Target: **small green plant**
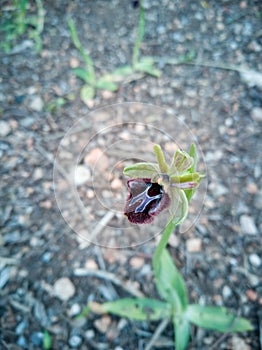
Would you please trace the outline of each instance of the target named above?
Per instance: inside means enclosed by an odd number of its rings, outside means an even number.
[[[67,102],[65,98],[61,97],[57,97],[59,98],[54,99],[48,103],[47,104],[45,108],[46,111],[51,113],[55,113],[61,109],[66,103]]]
[[[160,146],[156,145],[154,149],[158,163],[140,163],[124,168],[124,174],[132,178],[128,181],[128,187],[130,194],[125,207],[125,214],[131,222],[139,224],[152,222],[154,216],[159,214],[163,209],[169,208],[170,214],[170,219],[164,230],[160,241],[153,256],[153,267],[157,290],[163,301],[149,298],[126,298],[102,304],[90,303],[88,310],[98,313],[109,313],[131,319],[142,321],[170,320],[173,324],[174,330],[174,344],[176,350],[186,350],[190,337],[190,324],[221,332],[242,332],[254,329],[247,319],[236,316],[223,307],[206,306],[189,303],[188,293],[184,279],[176,267],[166,246],[170,236],[174,231],[176,226],[185,220],[188,212],[188,205],[203,175],[197,172],[197,160],[196,147],[192,145],[188,154],[180,150],[175,152],[171,166],[168,166]]]
[[[10,7],[9,7],[8,11],[5,11],[5,17],[0,27],[0,31],[4,33],[5,39],[0,45],[5,52],[9,53],[22,35],[27,34],[29,38],[33,39],[35,46],[35,52],[40,53],[42,49],[42,43],[41,34],[43,30],[44,26],[44,16],[45,12],[41,0],[35,0],[36,4],[37,14],[35,15],[28,14],[28,6],[29,8],[28,0],[13,0]],[[2,14],[4,13],[2,9]]]
[[[144,57],[140,58],[140,48],[143,40],[145,28],[144,10],[142,4],[142,0],[139,1],[140,9],[138,31],[133,50],[132,64],[117,68],[110,73],[108,73],[99,78],[96,75],[93,61],[90,55],[86,51],[82,45],[78,37],[75,25],[73,20],[69,18],[68,23],[72,40],[84,61],[86,66],[85,68],[78,67],[73,70],[75,75],[84,81],[84,84],[80,91],[80,96],[83,102],[87,103],[90,100],[94,98],[96,89],[102,89],[112,91],[117,91],[121,82],[129,76],[137,72],[144,73],[157,77],[161,76],[161,71],[154,67],[154,61],[153,57]]]
[[[43,336],[43,348],[46,350],[47,350],[51,349],[52,345],[52,339],[49,332],[46,330],[45,329]]]
[[[74,74],[85,82],[83,86],[80,91],[80,96],[83,102],[87,102],[94,97],[96,89],[103,89],[111,91],[115,91],[118,89],[118,85],[112,81],[108,80],[103,77],[97,79],[95,72],[93,60],[83,47],[78,37],[75,25],[72,19],[68,19],[68,23],[72,39],[75,46],[78,50],[81,56],[85,62],[86,66],[85,68],[78,67],[73,70]]]

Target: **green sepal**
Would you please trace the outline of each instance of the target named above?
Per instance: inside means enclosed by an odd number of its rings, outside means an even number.
[[[190,147],[189,153],[190,157],[194,158],[193,159],[193,163],[192,165],[188,170],[188,172],[192,173],[196,171],[198,159],[196,147],[195,143],[194,145],[193,143]]]
[[[186,312],[188,320],[198,326],[209,329],[215,330],[221,332],[242,332],[254,330],[251,324],[247,319],[243,318],[239,318],[233,314],[229,312],[226,308],[221,307],[205,306],[196,304],[188,305],[187,312]]]
[[[157,158],[158,163],[161,173],[166,174],[167,174],[169,170],[167,164],[162,150],[160,145],[156,144],[155,146],[154,144],[153,150]]]
[[[140,162],[142,163],[137,163],[133,165],[125,167],[123,173],[125,175],[129,177],[136,178],[152,178],[159,172],[158,165],[154,163],[148,163]]]
[[[101,305],[102,311],[117,315],[119,316],[142,321],[153,321],[171,317],[171,310],[172,312],[171,306],[167,303],[154,299],[146,298],[124,298],[111,302],[107,302]]]
[[[183,173],[192,167],[194,163],[194,159],[186,152],[181,150],[177,150],[174,155],[172,163],[170,169],[170,174],[174,174]]]

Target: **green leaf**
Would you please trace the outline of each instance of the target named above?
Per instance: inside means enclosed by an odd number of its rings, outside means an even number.
[[[97,89],[101,89],[110,91],[114,91],[113,92],[118,90],[118,84],[117,84],[113,82],[107,81],[106,79],[102,78],[100,79],[96,82],[95,86]]]
[[[194,59],[195,59],[197,55],[195,50],[191,50],[185,54],[179,56],[178,59],[179,62],[184,63],[190,62]]]
[[[152,320],[152,321],[161,319],[171,317],[171,307],[169,304],[154,299],[146,298],[123,298],[125,299],[120,299],[112,302],[108,302],[101,305],[103,311],[114,314],[119,316],[142,321],[144,320],[149,321],[147,320]]]
[[[142,163],[137,163],[133,165],[125,167],[123,173],[123,174],[132,178],[150,178],[150,179],[159,172],[158,165],[153,163],[148,163],[140,162]]]
[[[204,306],[196,304],[188,305],[187,312],[187,316],[188,320],[196,325],[201,327],[218,331],[223,332],[242,332],[249,331],[253,330],[253,326],[251,324],[247,319],[243,318],[237,318],[234,314],[230,313],[227,309],[222,307]]]
[[[73,69],[73,73],[78,77],[87,83],[89,83],[91,80],[89,72],[85,69],[78,67]]]
[[[115,82],[119,82],[123,81],[124,77],[125,77],[132,74],[133,72],[133,68],[130,66],[125,66],[117,68],[115,70],[108,74],[106,74],[102,77],[107,81]]]
[[[170,255],[165,248],[156,260],[155,258],[153,264],[155,274],[156,284],[159,294],[174,307],[175,312],[179,313],[187,308],[188,302],[188,298],[187,291],[184,280],[174,264]]]
[[[79,314],[75,317],[78,319],[86,318],[89,314],[91,310],[89,306],[88,305],[84,307],[80,314]]]
[[[43,348],[46,350],[52,349],[51,348],[52,344],[52,340],[50,335],[48,331],[46,330],[44,331],[43,340]]]
[[[153,58],[149,57],[144,57],[139,62],[138,61],[134,67],[135,70],[138,71],[144,72],[148,74],[156,77],[160,77],[162,72],[156,68],[154,66],[154,62]]]
[[[190,325],[184,314],[183,314],[179,316],[181,317],[174,317],[173,321],[175,338],[175,349],[178,350],[186,350],[190,335]]]
[[[86,103],[94,98],[95,92],[94,88],[88,85],[84,85],[81,89],[80,92],[80,96],[83,102]]]
[[[68,21],[68,25],[70,30],[71,36],[72,39],[75,46],[78,50],[81,50],[81,46],[82,47],[78,37],[75,25],[73,20],[70,18]]]

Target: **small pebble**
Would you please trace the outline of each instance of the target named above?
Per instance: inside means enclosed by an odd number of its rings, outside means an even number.
[[[11,132],[11,128],[9,124],[8,123],[4,121],[0,121],[0,137],[5,137]]]
[[[26,338],[22,335],[20,336],[19,337],[17,341],[17,345],[23,348],[28,349],[28,346]]]
[[[251,264],[255,267],[259,267],[261,264],[261,258],[256,254],[250,254],[249,256],[249,260]]]
[[[47,263],[51,260],[52,256],[52,253],[50,252],[45,252],[42,257],[42,261],[46,263]]]
[[[38,167],[34,170],[33,175],[33,179],[37,181],[38,180],[42,179],[44,175],[44,172],[42,168],[40,167]]]
[[[132,257],[129,262],[129,263],[132,267],[136,269],[140,269],[145,263],[145,262],[144,258],[140,257]]]
[[[70,337],[69,340],[69,345],[74,348],[76,348],[80,346],[82,342],[82,338],[81,337],[77,335],[74,335]]]
[[[27,322],[23,321],[19,323],[16,328],[15,331],[17,335],[21,335],[28,326]]]
[[[42,346],[43,340],[43,333],[41,332],[33,332],[31,336],[30,335],[30,339],[33,345],[40,347]]]
[[[231,288],[229,286],[225,285],[222,290],[222,294],[224,299],[228,299],[232,294]]]
[[[262,191],[260,190],[255,196],[254,202],[254,206],[258,209],[262,209]]]
[[[244,340],[236,335],[233,335],[232,340],[232,348],[230,349],[235,350],[251,350],[250,346],[246,344]]]
[[[80,186],[84,184],[88,181],[90,180],[91,176],[90,170],[85,166],[81,165],[78,165],[75,170],[74,177],[74,179],[76,186]]]
[[[241,231],[245,234],[256,235],[258,234],[258,231],[254,221],[253,217],[246,215],[241,215],[240,220]]]
[[[11,273],[11,268],[9,267],[7,267],[3,269],[0,274],[0,289],[4,288],[8,281],[10,277]]]
[[[98,266],[95,260],[93,259],[88,259],[85,263],[85,268],[89,270],[89,269],[93,270],[97,270],[98,268]]]
[[[55,283],[53,289],[54,289],[54,293],[60,300],[64,301],[68,301],[75,293],[75,287],[69,278],[65,277],[58,279]]]
[[[44,106],[44,102],[40,96],[36,95],[32,97],[32,99],[29,104],[29,107],[33,110],[37,112],[41,112],[43,110]]]
[[[101,333],[105,334],[107,331],[111,323],[111,318],[107,315],[106,315],[102,317],[96,320],[95,320],[94,324],[97,330]]]
[[[251,115],[252,119],[258,122],[262,122],[262,108],[256,107],[254,107],[251,112]]]
[[[93,339],[95,337],[95,333],[93,329],[89,329],[91,330],[87,330],[85,333],[86,340],[87,339]]]
[[[258,296],[258,293],[256,291],[249,289],[246,291],[246,295],[248,299],[252,301],[256,301]]]
[[[258,188],[256,184],[254,183],[249,183],[246,187],[247,192],[250,194],[256,194],[258,190]]]
[[[79,304],[75,303],[74,303],[68,311],[68,315],[71,317],[78,315],[81,311],[81,308]]]
[[[200,252],[202,247],[202,240],[199,238],[191,238],[187,240],[186,243],[187,250],[189,253],[193,253]]]
[[[114,179],[111,183],[111,187],[113,190],[117,190],[122,188],[123,185],[121,180],[116,178],[117,179]]]

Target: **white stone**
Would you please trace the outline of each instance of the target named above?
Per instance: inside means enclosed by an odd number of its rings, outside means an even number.
[[[247,215],[243,215],[240,217],[240,221],[241,231],[245,234],[255,235],[258,234],[258,231],[254,221],[253,217]]]
[[[4,137],[8,135],[11,131],[11,127],[10,126],[7,122],[3,121],[0,121],[0,137]]]
[[[249,255],[249,260],[251,264],[255,267],[259,267],[261,264],[261,258],[256,254],[254,253]]]
[[[225,285],[222,290],[222,294],[224,299],[225,299],[229,298],[232,294],[232,292],[229,286]]]
[[[251,112],[251,115],[252,119],[258,122],[262,122],[262,108],[256,107],[254,107]]]
[[[75,171],[75,175],[74,178],[76,186],[80,186],[84,184],[85,183],[90,180],[91,176],[90,170],[85,166],[83,165],[78,165]]]
[[[74,335],[70,337],[69,341],[69,345],[74,348],[75,348],[79,347],[82,342],[82,338],[81,337],[77,335]]]
[[[250,87],[257,86],[260,88],[262,88],[262,73],[261,73],[257,71],[249,70],[244,70],[239,72],[243,81]]]
[[[187,252],[188,251],[189,253],[193,253],[200,252],[201,250],[202,244],[202,240],[199,238],[191,238],[186,241]]]
[[[233,335],[232,340],[232,350],[251,350],[250,346],[246,344],[244,340],[236,335]]]
[[[68,310],[68,315],[72,317],[77,315],[80,314],[81,310],[81,308],[79,304],[75,303],[71,306],[70,310]]]
[[[75,293],[75,288],[73,284],[70,279],[66,277],[62,277],[56,281],[53,288],[55,296],[57,296],[60,300],[64,301],[68,301]]]
[[[38,180],[43,178],[44,173],[42,168],[38,167],[34,170],[33,175],[34,180]]]
[[[35,111],[40,112],[43,110],[44,106],[44,102],[40,96],[36,95],[32,98],[32,99],[29,104],[30,108]]]

